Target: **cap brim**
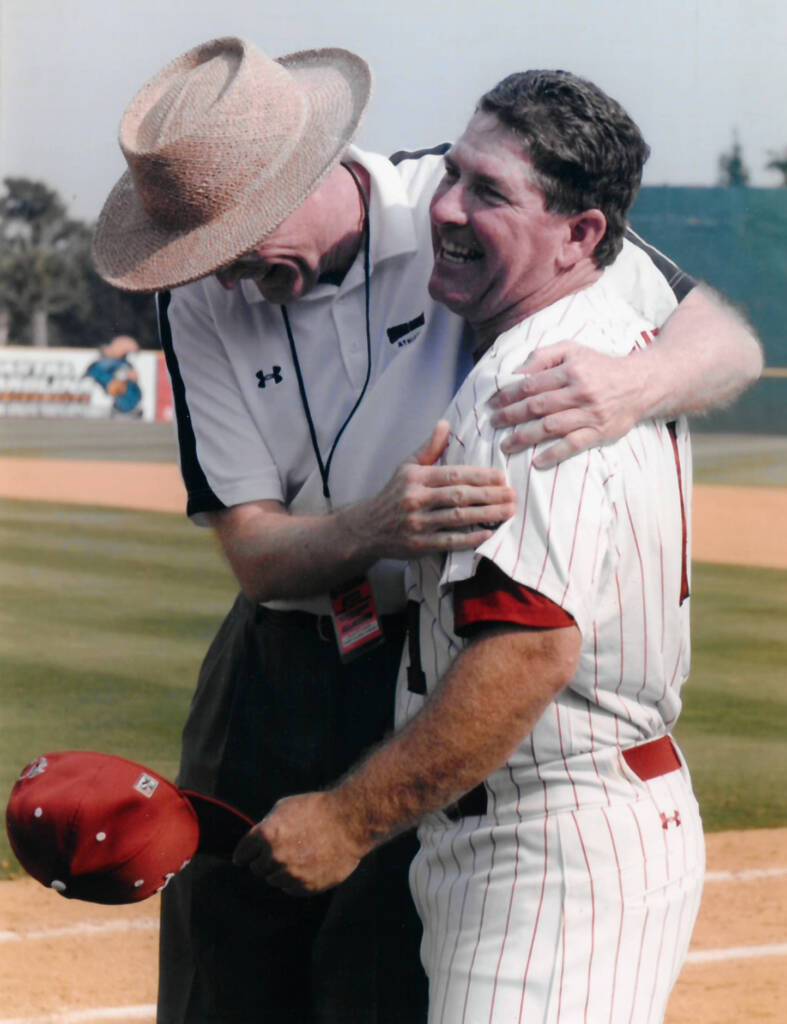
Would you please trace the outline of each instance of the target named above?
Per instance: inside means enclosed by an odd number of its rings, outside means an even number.
[[[191,791],[181,789],[180,793],[189,801],[197,816],[200,836],[197,848],[198,852],[231,860],[234,850],[240,840],[256,823],[241,812],[217,799]]]

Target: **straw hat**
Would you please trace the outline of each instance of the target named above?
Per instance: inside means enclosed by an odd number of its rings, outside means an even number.
[[[338,48],[304,51],[273,60],[247,41],[231,37],[209,41],[176,58],[138,92],[123,115],[118,139],[129,167],[108,196],[99,218],[93,244],[93,257],[98,272],[109,283],[129,291],[148,291],[175,286],[205,276],[253,248],[293,212],[336,166],[357,128],[370,96],[371,78],[367,63],[351,52]]]

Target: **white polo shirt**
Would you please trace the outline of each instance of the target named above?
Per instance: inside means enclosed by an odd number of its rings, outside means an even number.
[[[282,502],[293,513],[319,514],[328,508],[280,306],[266,302],[250,280],[229,292],[209,277],[174,290],[161,319],[162,337],[173,382],[182,470],[188,493],[188,512],[198,523],[203,512],[268,498]],[[397,162],[352,148],[347,157],[363,165],[370,173],[371,359],[369,382],[362,401],[341,436],[330,465],[328,481],[333,508],[372,496],[386,484],[397,465],[427,438],[472,365],[472,338],[463,321],[432,301],[426,290],[433,260],[427,207],[443,171],[442,155],[431,153]],[[321,283],[287,309],[322,460],[326,462],[338,432],[361,393],[368,372],[363,247],[340,286]],[[620,288],[647,318],[661,324],[678,302],[665,277],[641,250],[627,242],[613,272],[620,275]],[[388,612],[403,607],[402,562],[382,561],[370,573],[379,611]],[[271,605],[328,611],[327,596]]]

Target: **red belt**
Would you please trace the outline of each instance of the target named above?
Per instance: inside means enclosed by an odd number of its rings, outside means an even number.
[[[646,781],[666,774],[681,768],[681,763],[670,736],[666,735],[644,744],[623,750],[622,755],[627,764],[641,780]]]

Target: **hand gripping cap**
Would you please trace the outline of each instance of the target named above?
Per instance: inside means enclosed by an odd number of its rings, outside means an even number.
[[[108,754],[66,751],[44,754],[24,768],[11,793],[5,818],[11,847],[25,870],[43,884],[67,897],[105,904],[122,904],[140,901],[160,891],[174,875],[184,867],[197,850],[228,857],[241,837],[253,823],[250,819],[216,800],[183,791],[155,772],[136,763]]]

